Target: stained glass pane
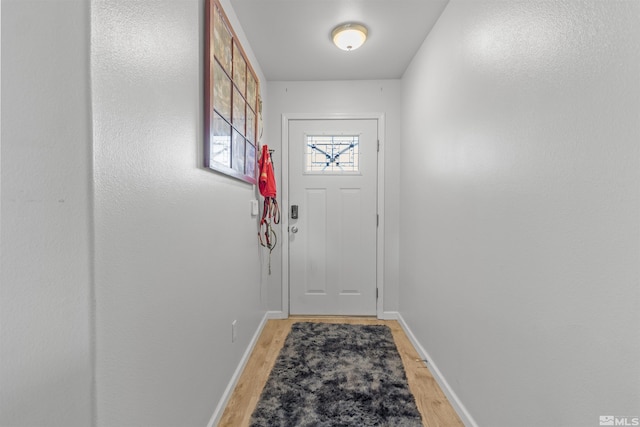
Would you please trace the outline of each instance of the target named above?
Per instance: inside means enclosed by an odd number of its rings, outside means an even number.
[[[231,142],[231,126],[218,114],[214,112],[212,128],[212,133],[210,136],[210,161],[223,166],[230,167]]]
[[[233,57],[233,80],[235,84],[243,95],[243,97],[246,93],[246,63],[244,59],[240,49],[235,42],[233,45],[234,50]]]
[[[224,23],[221,15],[217,8],[214,8],[213,12],[214,16],[214,55],[220,62],[226,71],[230,74],[231,72],[232,50],[232,38],[231,34]]]
[[[233,107],[233,126],[243,135],[245,135],[245,124],[246,120],[245,111],[245,102],[238,90],[234,86]]]
[[[231,119],[231,81],[220,65],[216,61],[214,68],[214,98],[213,102],[215,110],[221,114],[226,119],[230,121]]]
[[[233,130],[232,161],[232,168],[240,173],[244,174],[245,164],[245,141],[244,137],[239,134],[236,130]]]
[[[305,161],[305,170],[308,172],[331,173],[359,172],[359,136],[325,136],[321,136],[307,136],[307,143]]]

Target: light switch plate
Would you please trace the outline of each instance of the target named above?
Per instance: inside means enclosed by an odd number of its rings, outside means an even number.
[[[251,215],[253,216],[257,216],[259,212],[258,205],[258,200],[254,200],[256,199],[250,201],[251,205]]]

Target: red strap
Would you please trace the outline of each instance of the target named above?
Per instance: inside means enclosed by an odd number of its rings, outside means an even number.
[[[271,251],[275,246],[275,233],[271,226],[272,221],[277,225],[280,221],[280,213],[276,198],[265,197],[262,217],[260,223],[260,228],[259,237],[261,245],[270,249]],[[271,242],[271,238],[273,235],[274,243]],[[264,242],[262,236],[264,233]]]

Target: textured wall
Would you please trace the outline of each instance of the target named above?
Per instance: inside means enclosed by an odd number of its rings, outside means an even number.
[[[471,414],[480,426],[597,426],[599,415],[640,415],[640,123],[640,1],[477,2],[452,0],[403,77],[403,131],[401,195],[401,313]]]
[[[257,221],[250,214],[250,200],[255,198],[254,186],[202,169],[203,41],[204,1],[147,1],[107,0],[92,2],[92,68],[94,113],[96,242],[97,418],[99,426],[189,427],[206,425],[265,311],[260,304],[260,261],[258,256]],[[238,319],[238,340],[231,344],[231,322]],[[259,69],[248,44],[243,42],[255,68]],[[222,2],[234,24],[235,19],[227,2]]]
[[[86,427],[92,425],[91,259],[91,140],[89,68],[89,5],[83,1],[24,1],[2,0],[2,112],[1,181],[0,372],[0,425],[16,427],[56,426],[65,427]]]
[[[274,156],[274,162],[279,186],[285,185],[279,176],[282,169],[280,162],[281,130],[281,115],[289,113],[316,113],[321,114],[344,113],[385,113],[386,126],[385,171],[385,252],[384,257],[385,311],[397,311],[398,303],[398,286],[399,196],[400,152],[400,80],[381,80],[372,81],[268,82],[270,119],[265,126],[270,142],[277,150]],[[270,310],[281,310],[281,273],[282,252],[277,250],[273,252],[272,265],[272,275],[268,279],[268,301]],[[282,206],[283,215],[287,213],[288,206]],[[282,235],[281,229],[277,234]]]

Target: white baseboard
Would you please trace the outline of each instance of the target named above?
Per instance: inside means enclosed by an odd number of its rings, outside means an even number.
[[[467,410],[449,384],[425,349],[419,342],[409,327],[400,313],[397,313],[397,319],[411,342],[419,354],[421,358],[428,361],[427,367],[442,390],[458,415],[466,427],[478,427],[478,425]]]
[[[266,313],[267,319],[286,319],[289,317],[288,316],[285,312],[281,311],[269,311]]]
[[[227,386],[207,426],[208,427],[212,427],[217,426],[221,418],[233,391],[257,342],[260,335],[269,317],[270,312],[266,312],[256,330],[236,369]]]
[[[395,311],[383,311],[380,316],[377,317],[381,320],[398,320],[399,318],[399,313]]]

